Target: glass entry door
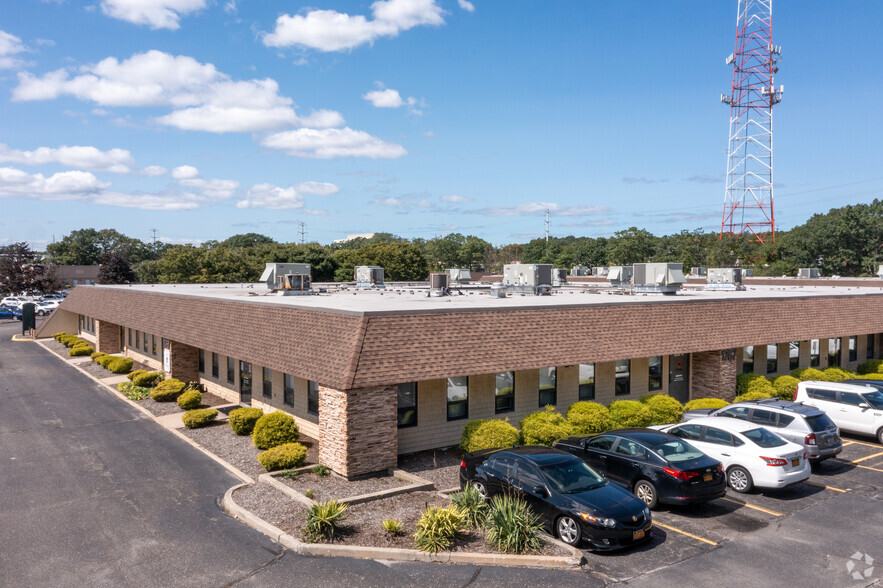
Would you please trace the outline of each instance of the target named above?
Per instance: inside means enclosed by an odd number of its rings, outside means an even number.
[[[669,395],[684,404],[688,399],[689,393],[690,354],[679,354],[677,355],[671,355],[669,361],[670,370],[669,379]]]
[[[239,360],[239,377],[240,399],[240,403],[245,404],[251,404],[252,384],[252,363]]]

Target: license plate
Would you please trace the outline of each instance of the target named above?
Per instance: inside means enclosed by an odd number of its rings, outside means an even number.
[[[792,466],[796,467],[799,466],[800,460],[799,458],[795,458],[793,459],[792,460]]]
[[[635,540],[642,539],[645,535],[645,531],[643,530],[638,530],[633,533],[633,540]]]
[[[704,473],[703,479],[706,483],[707,482],[712,480],[712,474],[708,473],[706,473],[705,475]]]

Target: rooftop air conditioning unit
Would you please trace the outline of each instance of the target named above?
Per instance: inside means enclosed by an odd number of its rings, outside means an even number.
[[[506,286],[501,282],[495,282],[491,284],[490,291],[490,296],[493,298],[506,298],[507,293]]]
[[[633,281],[635,293],[660,293],[670,295],[676,294],[686,280],[682,270],[683,263],[641,263],[633,265],[634,271]]]
[[[259,281],[265,283],[268,289],[273,289],[277,288],[279,278],[288,274],[301,275],[305,275],[309,276],[311,273],[311,268],[310,264],[300,263],[266,263],[264,272],[261,276]]]
[[[449,273],[439,272],[434,272],[429,274],[429,295],[435,297],[448,295]]]
[[[592,275],[599,277],[607,277],[610,268],[606,266],[597,266],[592,268]]]
[[[709,268],[706,279],[707,283],[706,290],[727,290],[731,291],[738,290],[745,290],[745,287],[742,283],[743,270],[740,268]]]
[[[563,268],[554,268],[552,271],[552,286],[562,286],[567,284],[567,270]]]
[[[633,274],[633,270],[632,266],[610,266],[606,275],[609,282],[614,286],[630,285]]]
[[[357,288],[370,289],[384,289],[384,271],[382,267],[376,266],[357,266],[355,269],[355,280]]]
[[[691,268],[691,272],[690,275],[693,276],[699,276],[699,277],[708,275],[707,274],[707,269],[708,268],[704,267],[695,266]]]
[[[308,274],[286,274],[278,277],[275,291],[278,295],[288,296],[297,295],[311,295],[311,276]]]
[[[552,279],[552,264],[533,264],[511,263],[503,266],[503,283],[509,291],[539,295],[546,295],[551,293]]]
[[[452,269],[448,269],[448,274],[450,279],[450,283],[458,283],[462,284],[469,283],[471,279],[471,273],[469,269],[450,268]]]
[[[797,276],[800,279],[806,279],[819,278],[819,272],[818,268],[799,268]]]
[[[590,274],[590,268],[586,266],[582,265],[576,265],[572,267],[570,274],[572,276],[586,276]]]

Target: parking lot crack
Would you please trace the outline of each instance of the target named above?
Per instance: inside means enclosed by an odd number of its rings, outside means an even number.
[[[281,549],[278,553],[274,553],[274,557],[268,562],[264,564],[226,585],[226,588],[229,588],[241,583],[253,577],[277,563],[285,554],[285,550]]]

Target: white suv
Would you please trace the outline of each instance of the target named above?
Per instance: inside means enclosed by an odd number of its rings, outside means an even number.
[[[842,431],[876,436],[879,443],[883,444],[883,392],[871,385],[835,383],[816,381],[799,382],[794,400],[823,410]]]

